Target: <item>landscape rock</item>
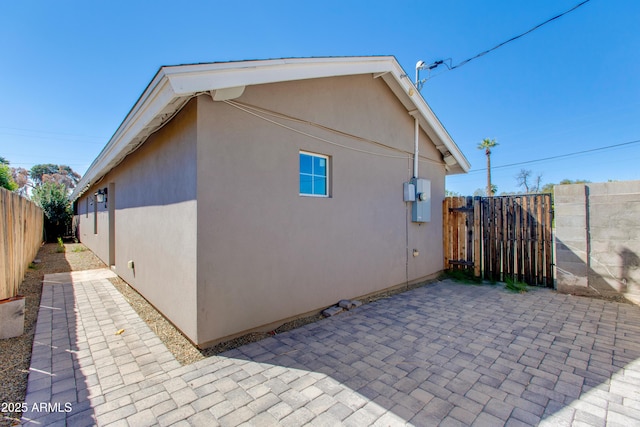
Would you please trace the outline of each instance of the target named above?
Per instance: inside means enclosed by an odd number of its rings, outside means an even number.
[[[322,315],[325,317],[330,317],[336,315],[340,313],[345,310],[341,307],[337,306],[332,306],[322,311]]]
[[[343,308],[344,309],[348,310],[354,307],[353,302],[349,300],[343,299],[338,302],[338,306]]]

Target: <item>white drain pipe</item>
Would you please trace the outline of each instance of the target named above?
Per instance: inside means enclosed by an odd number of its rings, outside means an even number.
[[[409,113],[414,117],[414,156],[413,173],[413,177],[417,179],[419,170],[419,161],[418,163],[419,155],[419,122],[417,109]]]

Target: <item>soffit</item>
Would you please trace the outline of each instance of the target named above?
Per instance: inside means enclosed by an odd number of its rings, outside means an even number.
[[[371,74],[377,78],[382,78],[408,111],[418,110],[419,124],[443,155],[450,153],[457,162],[447,167],[447,174],[467,172],[470,167],[468,162],[395,59],[391,56],[369,57],[303,58],[182,65],[161,68],[102,151],[90,166],[70,197],[74,201],[117,165],[129,154],[137,149],[145,140],[173,117],[194,96],[222,89],[287,81],[364,74]]]

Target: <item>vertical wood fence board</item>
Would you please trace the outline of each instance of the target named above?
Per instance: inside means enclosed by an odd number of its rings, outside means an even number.
[[[509,222],[510,224],[509,237],[510,244],[509,253],[510,274],[513,278],[517,276],[517,268],[516,245],[516,212],[517,206],[515,200],[511,199],[509,203]]]
[[[452,255],[453,259],[457,260],[458,258],[458,227],[457,216],[454,210],[452,217],[453,226],[452,230],[453,236],[453,240]],[[453,204],[453,209],[457,208],[458,204],[458,200],[457,197]]]
[[[461,210],[457,215],[461,232],[459,236],[460,240],[459,251],[459,259],[467,259],[467,223],[467,213]],[[461,198],[460,201],[459,208],[465,209],[466,204],[466,198]]]
[[[503,213],[504,235],[504,239],[503,246],[504,250],[503,259],[503,275],[511,277],[512,275],[511,266],[512,268],[511,251],[510,247],[511,245],[511,234],[512,222],[510,214],[510,199],[503,199]]]
[[[5,209],[7,209],[8,203],[6,195],[6,192],[0,191],[0,209],[2,209],[2,215],[0,218],[0,298],[6,293],[5,288],[7,283],[9,283],[9,274],[7,246],[9,229],[8,226],[8,222],[4,214]]]
[[[501,254],[500,265],[500,270],[502,274],[501,280],[504,280],[504,275],[508,273],[508,258],[507,254],[508,236],[507,208],[508,204],[506,199],[500,197],[499,201],[500,207],[500,248]]]
[[[4,189],[0,189],[0,287],[0,300],[15,296],[26,272],[28,265],[36,256],[42,240],[44,217],[43,211],[32,202],[16,194]]]
[[[474,256],[471,260],[474,264],[474,276],[480,277],[481,273],[482,256],[481,247],[481,233],[477,232],[479,229],[481,222],[481,201],[479,197],[473,199],[473,222],[472,226],[474,231],[473,231]]]
[[[496,229],[495,240],[496,254],[496,258],[494,264],[494,277],[497,281],[501,280],[500,274],[502,265],[502,247],[503,227],[502,206],[501,199],[497,198],[494,198],[494,206],[495,210],[494,214]]]
[[[474,276],[492,280],[504,280],[508,277],[534,285],[553,286],[552,206],[551,194],[488,197],[484,198],[458,197],[446,198],[443,204],[443,216],[445,263],[444,269],[465,268],[473,271]]]
[[[471,261],[474,259],[473,252],[474,248],[473,239],[473,197],[467,197],[465,203],[466,211],[465,218],[466,240],[466,260]]]
[[[543,277],[544,265],[542,261],[543,260],[544,238],[544,217],[542,216],[544,199],[542,196],[537,196],[537,205],[536,218],[538,218],[538,223],[536,239],[536,247],[537,251],[536,256],[536,264],[537,268],[536,277],[536,284],[543,284]]]
[[[490,232],[491,230],[489,220],[489,203],[486,203],[483,199],[482,208],[482,224],[480,232],[482,233],[483,239],[484,254],[483,259],[483,278],[489,279],[490,266],[490,262],[492,255],[492,249],[490,243]]]
[[[449,254],[450,248],[449,225],[449,221],[450,217],[448,214],[448,210],[450,206],[451,202],[451,198],[446,197],[443,202],[442,212],[443,216],[443,260],[444,262],[443,267],[446,271],[449,267]]]

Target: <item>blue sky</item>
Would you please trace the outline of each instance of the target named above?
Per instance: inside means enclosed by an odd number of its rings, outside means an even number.
[[[580,0],[499,1],[495,0],[351,1],[254,1],[232,2],[114,1],[105,2],[75,1],[35,1],[3,2],[0,6],[0,155],[11,161],[12,165],[28,168],[37,163],[65,163],[82,174],[110,138],[160,66],[203,62],[313,56],[394,55],[408,74],[413,77],[417,60],[432,61],[450,58],[454,65],[498,44],[576,5]],[[499,191],[517,191],[516,175],[522,167],[542,176],[543,184],[568,178],[595,181],[640,179],[640,143],[521,165],[503,166],[640,140],[640,32],[636,30],[640,16],[640,2],[633,0],[595,0],[527,35],[451,72],[439,66],[422,88],[422,94],[473,166],[469,174],[447,177],[447,189],[466,195],[485,187],[485,155],[475,147],[484,138],[495,138],[499,144],[492,154],[493,180]]]

